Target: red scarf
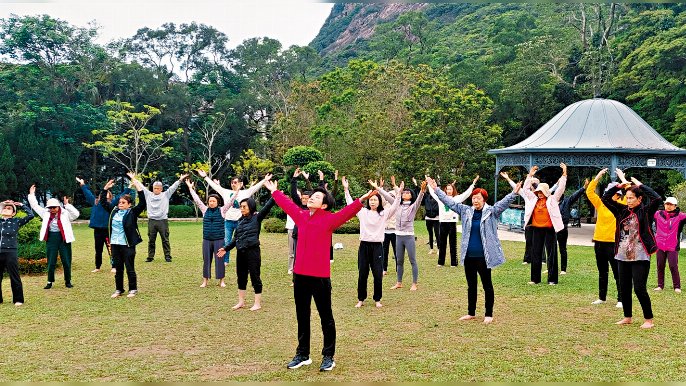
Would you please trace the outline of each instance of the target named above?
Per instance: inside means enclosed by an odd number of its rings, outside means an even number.
[[[62,238],[62,240],[66,242],[65,234],[61,220],[61,207],[58,207],[58,209],[57,213],[54,213],[50,212],[50,216],[49,220],[47,224],[48,225],[46,231],[44,239],[44,242],[48,240],[50,224],[55,218],[57,218],[57,222]]]

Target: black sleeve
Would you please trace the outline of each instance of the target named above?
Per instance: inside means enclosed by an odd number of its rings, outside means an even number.
[[[653,189],[643,183],[640,187],[646,195],[650,200],[648,208],[648,218],[652,221],[656,212],[663,203],[663,201],[660,195],[656,193]]]
[[[585,192],[585,188],[582,187],[572,194],[569,198],[569,206],[571,207]]]
[[[138,191],[138,192],[139,199],[139,203],[133,208],[132,209],[132,213],[136,218],[140,216],[140,215],[146,208],[146,204],[147,200],[145,198],[143,190]]]
[[[621,217],[621,213],[625,206],[612,200],[612,198],[616,192],[620,190],[619,186],[614,186],[606,191],[603,195],[601,199],[603,203],[615,216],[617,218]]]
[[[107,212],[111,212],[113,210],[114,206],[112,203],[107,200],[107,196],[108,190],[107,190],[102,189],[99,195],[99,203]]]
[[[290,193],[291,200],[296,203],[300,202],[300,197],[298,196],[297,185],[297,180],[294,176],[291,180],[290,185],[290,189],[289,193]]]
[[[275,203],[275,202],[272,196],[265,204],[258,213],[257,216],[257,221],[260,222],[266,218]]]

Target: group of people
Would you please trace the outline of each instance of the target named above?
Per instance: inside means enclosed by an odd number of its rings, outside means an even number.
[[[599,297],[593,304],[606,302],[609,266],[617,284],[618,307],[623,307],[624,317],[617,324],[632,323],[632,287],[640,302],[645,320],[641,328],[653,327],[653,317],[647,283],[651,254],[658,252],[658,290],[664,289],[664,268],[669,263],[675,291],[681,292],[677,264],[680,233],[686,221],[686,214],[679,212],[676,198],[668,197],[661,211],[662,197],[633,177],[629,182],[621,170],[615,170],[621,182],[609,184],[601,198],[595,191],[607,169],[601,170],[595,178],[566,198],[567,166],[561,163],[562,175],[553,187],[536,179],[538,168],[533,166],[523,182],[514,183],[505,172],[500,174],[512,185],[512,192],[490,206],[486,189],[476,187],[479,177],[460,195],[453,183],[441,187],[427,175],[416,191],[392,179],[392,188],[386,191],[383,180],[369,182],[370,190],[355,200],[351,195],[347,178],[341,179],[347,206],[333,214],[335,200],[321,174],[318,188],[297,189],[298,178],[307,174],[299,169],[294,172],[288,196],[281,192],[270,174],[245,190],[239,178],[231,178],[231,189],[226,189],[201,170],[196,171],[217,193],[208,194],[204,202],[198,195],[186,173],[164,192],[161,183],[155,182],[151,192],[129,172],[132,187],[113,199],[111,191],[115,180],[108,181],[96,197],[82,179],[76,178],[92,206],[90,226],[94,230],[95,250],[95,273],[101,269],[104,248],[110,251],[112,270],[115,274],[114,299],[124,294],[123,274],[126,269],[128,281],[128,298],[138,293],[135,265],[136,246],[143,241],[136,221],[145,209],[148,215],[149,262],[154,260],[156,235],[160,233],[166,262],[172,262],[168,221],[169,199],[184,179],[194,201],[203,214],[203,279],[201,287],[209,285],[214,259],[214,271],[220,287],[225,287],[225,269],[230,251],[235,248],[238,297],[234,310],[245,307],[248,277],[256,293],[252,311],[260,310],[262,294],[260,236],[261,224],[275,203],[287,214],[289,225],[289,271],[292,277],[298,328],[298,346],[295,357],[286,365],[292,369],[310,364],[310,311],[313,298],[321,320],[324,342],[321,371],[334,369],[336,331],[331,302],[332,233],[355,215],[360,221],[358,256],[358,307],[362,307],[368,295],[367,284],[370,270],[373,278],[373,299],[376,307],[382,307],[382,277],[388,273],[388,251],[393,247],[396,267],[396,282],[390,289],[403,289],[404,261],[407,253],[412,269],[411,291],[417,291],[419,273],[416,257],[414,221],[420,205],[426,205],[427,228],[438,243],[438,266],[444,266],[450,244],[451,266],[463,265],[467,284],[467,313],[460,320],[476,320],[477,286],[480,277],[485,295],[485,324],[492,323],[495,294],[491,271],[506,261],[497,231],[500,216],[519,195],[523,198],[526,242],[525,262],[531,265],[530,284],[539,284],[545,254],[548,284],[557,285],[558,273],[565,274],[567,267],[566,243],[570,206],[585,193],[597,211],[597,223],[593,238],[599,277]],[[34,212],[43,220],[39,238],[47,243],[48,273],[47,290],[53,286],[57,254],[61,257],[66,287],[71,288],[71,244],[75,238],[70,223],[80,215],[64,196],[62,206],[56,198],[48,199],[44,208],[39,205],[32,185],[26,217],[14,218],[21,203],[4,200],[0,222],[0,279],[7,268],[12,283],[13,301],[18,306],[24,302],[16,255],[18,228],[30,221]],[[259,211],[253,196],[264,186],[272,196]],[[462,227],[459,259],[456,246],[456,226],[459,217]],[[562,258],[561,271],[557,263],[558,246]],[[140,204],[134,205],[136,193]],[[471,205],[462,204],[469,198]],[[427,208],[434,204],[437,211]]]

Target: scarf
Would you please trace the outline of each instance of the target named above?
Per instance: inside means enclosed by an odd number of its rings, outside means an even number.
[[[65,234],[61,220],[61,207],[58,207],[57,213],[52,213],[51,211],[50,216],[47,225],[48,225],[46,231],[44,239],[47,242],[49,234],[49,229],[50,223],[56,219],[57,219],[58,228],[59,228],[62,239],[62,240],[66,242]]]

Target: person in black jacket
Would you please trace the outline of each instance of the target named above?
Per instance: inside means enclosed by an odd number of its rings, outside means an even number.
[[[17,238],[20,227],[27,224],[30,220],[34,218],[34,214],[30,207],[25,207],[20,203],[9,200],[0,203],[2,207],[0,218],[0,303],[3,303],[1,285],[5,269],[7,269],[10,279],[14,305],[20,306],[24,304],[23,288],[19,272],[17,249],[18,245]],[[27,215],[22,218],[15,218],[17,210],[17,206],[24,208]]]
[[[124,268],[126,268],[129,290],[127,297],[135,297],[138,291],[137,284],[137,277],[134,266],[136,250],[136,245],[143,242],[137,224],[138,217],[147,208],[141,183],[135,179],[133,173],[129,172],[128,176],[138,189],[139,204],[133,207],[133,198],[127,194],[121,195],[116,207],[106,199],[109,190],[114,184],[114,180],[109,180],[100,193],[100,203],[106,211],[111,212],[108,225],[111,248],[111,254],[116,268],[115,279],[115,291],[111,297],[117,299],[123,292],[123,280]]]
[[[275,203],[271,197],[258,213],[256,213],[256,201],[252,198],[245,198],[240,203],[240,208],[242,216],[237,225],[233,238],[229,244],[219,249],[217,253],[217,257],[222,257],[226,252],[237,247],[236,264],[238,291],[238,303],[232,309],[237,310],[244,307],[248,276],[249,276],[255,292],[255,300],[254,305],[249,309],[252,311],[259,310],[261,306],[262,283],[260,277],[260,269],[261,261],[259,236],[262,222],[266,217]]]
[[[632,323],[632,286],[640,304],[644,315],[645,321],[640,328],[652,328],[654,324],[651,303],[647,288],[651,254],[656,253],[657,247],[651,225],[655,214],[662,203],[661,197],[649,187],[632,177],[633,186],[626,179],[624,174],[620,169],[616,169],[617,176],[621,179],[622,183],[607,190],[602,197],[603,204],[612,212],[616,219],[615,244],[615,258],[618,262],[619,280],[624,318],[615,323],[620,325]],[[626,205],[611,199],[620,188],[626,189]]]

